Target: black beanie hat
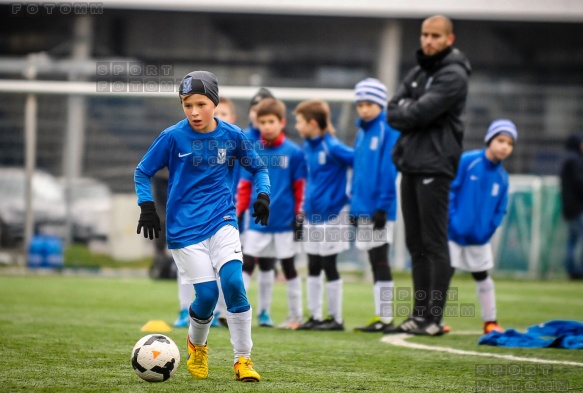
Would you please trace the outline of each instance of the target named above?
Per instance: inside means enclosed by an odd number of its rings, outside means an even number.
[[[267,89],[263,87],[258,90],[258,91],[252,98],[250,102],[250,107],[252,107],[256,105],[261,101],[266,98],[275,98],[271,92]]]
[[[199,94],[207,96],[216,106],[219,102],[219,95],[218,82],[216,77],[213,73],[206,71],[193,71],[185,76],[180,83],[179,91],[179,95],[184,95]]]

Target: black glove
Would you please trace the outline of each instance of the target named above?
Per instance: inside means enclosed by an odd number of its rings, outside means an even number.
[[[294,241],[299,241],[303,240],[304,235],[303,230],[304,215],[300,213],[296,215],[294,222]]]
[[[267,226],[270,210],[269,203],[270,205],[270,199],[268,195],[264,193],[260,193],[257,198],[253,205],[254,212],[251,217],[255,217],[255,222],[256,224],[260,222],[262,226]]]
[[[376,210],[373,215],[372,219],[373,225],[373,229],[376,230],[381,230],[385,227],[387,219],[387,214],[385,211],[381,210]]]
[[[140,204],[141,212],[137,228],[137,234],[141,233],[142,227],[144,230],[143,237],[153,240],[154,236],[159,239],[159,233],[161,229],[160,219],[156,211],[155,204],[151,201],[147,201]]]
[[[348,218],[348,223],[353,226],[356,227],[358,226],[358,219],[357,217],[353,215],[349,215]]]

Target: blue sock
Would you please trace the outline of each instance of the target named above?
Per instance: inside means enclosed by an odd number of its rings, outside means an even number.
[[[224,264],[219,273],[223,292],[228,311],[232,313],[241,313],[250,310],[251,307],[247,298],[242,275],[242,263],[238,260],[233,260]]]
[[[195,298],[190,307],[190,315],[194,318],[203,321],[209,319],[212,315],[217,303],[219,295],[217,281],[209,281],[201,283],[194,284],[195,294]]]

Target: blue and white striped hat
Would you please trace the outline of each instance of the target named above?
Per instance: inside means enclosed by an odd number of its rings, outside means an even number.
[[[515,125],[512,121],[505,119],[499,119],[492,122],[489,127],[486,135],[484,140],[487,145],[494,137],[500,133],[505,133],[511,136],[515,143],[517,139],[517,129]]]
[[[374,78],[368,78],[359,82],[355,87],[355,101],[358,102],[363,101],[367,101],[375,103],[379,105],[384,109],[387,105],[387,89],[385,85],[379,80]]]

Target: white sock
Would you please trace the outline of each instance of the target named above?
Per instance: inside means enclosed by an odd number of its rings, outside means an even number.
[[[394,281],[378,281],[374,283],[373,291],[374,295],[375,313],[376,316],[380,317],[381,322],[388,324],[392,322],[394,314],[393,305],[393,301]]]
[[[241,313],[232,313],[227,311],[226,313],[231,339],[231,344],[233,345],[234,357],[234,363],[237,363],[239,357],[249,358],[253,344],[251,336],[252,309]]]
[[[250,286],[251,280],[251,275],[244,271],[243,272],[242,274],[244,286],[245,291],[248,292]]]
[[[181,310],[189,307],[193,300],[194,296],[194,286],[191,284],[181,284],[181,278],[179,273],[177,273],[178,289],[178,296],[180,308]]]
[[[190,317],[190,322],[188,332],[189,339],[191,343],[197,346],[205,345],[207,341],[212,319],[212,317],[206,320],[200,320]]]
[[[258,279],[259,293],[259,312],[265,311],[269,313],[271,305],[272,298],[272,294],[273,286],[275,278],[274,270],[270,270],[265,272],[260,270]]]
[[[303,319],[302,289],[301,277],[297,277],[286,281],[287,288],[288,304],[288,317],[292,318],[298,321],[302,321]]]
[[[224,297],[223,290],[222,292],[221,282],[219,278],[217,281],[219,291],[219,295],[216,307],[215,308],[215,313],[219,313],[223,315],[224,317],[226,310],[226,303]]]
[[[481,308],[481,315],[484,322],[491,321],[496,321],[497,312],[496,307],[494,282],[489,275],[485,280],[479,281],[476,282],[476,291],[477,295]]]
[[[312,317],[317,320],[322,320],[323,294],[323,288],[322,275],[317,276],[307,276],[307,294],[308,308],[310,312]]]
[[[343,283],[341,279],[340,279],[326,283],[326,287],[329,315],[333,317],[335,321],[340,324],[343,322],[342,313],[342,305],[343,287]]]

